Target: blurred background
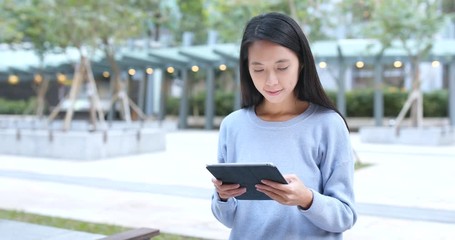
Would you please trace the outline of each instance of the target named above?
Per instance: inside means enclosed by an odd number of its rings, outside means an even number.
[[[61,229],[93,233],[75,239],[94,239],[145,226],[162,230],[161,239],[227,239],[230,230],[215,220],[209,209],[213,188],[205,164],[216,161],[218,128],[223,117],[240,107],[238,60],[240,39],[247,20],[263,12],[276,11],[288,14],[298,22],[309,39],[321,81],[328,94],[348,121],[356,162],[355,188],[360,221],[345,235],[346,239],[454,239],[455,194],[453,190],[455,145],[455,0],[443,0],[204,0],[0,0],[0,239],[37,239],[40,234],[59,234]],[[36,225],[22,225],[26,222],[57,227],[56,231]]]
[[[310,41],[323,85],[342,113],[349,118],[368,118],[352,123],[355,130],[359,124],[387,125],[392,123],[413,91],[417,89],[422,93],[421,110],[424,117],[449,119],[449,91],[450,73],[453,69],[455,29],[454,18],[455,4],[452,0],[378,1],[371,0],[325,1],[240,1],[195,0],[143,1],[125,0],[103,1],[66,1],[0,0],[0,114],[24,114],[59,119],[70,107],[75,113],[70,118],[88,118],[90,110],[98,106],[90,99],[95,89],[100,108],[110,120],[177,119],[179,128],[216,128],[220,118],[239,107],[237,66],[238,44],[246,21],[253,16],[268,11],[286,12],[299,22]],[[70,94],[74,79],[82,58],[88,59],[96,89],[90,86],[90,81],[81,80],[74,97]],[[418,125],[418,107],[414,108],[416,119],[413,125]]]

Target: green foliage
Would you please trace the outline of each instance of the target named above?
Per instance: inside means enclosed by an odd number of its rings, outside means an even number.
[[[234,101],[234,94],[231,92],[220,91],[216,91],[215,96],[215,115],[219,116],[223,116],[228,114],[233,111]],[[205,107],[206,91],[191,95],[189,101],[189,114],[196,116],[203,116],[205,113]],[[166,115],[178,115],[180,99],[173,97],[169,97],[166,104],[167,108],[166,109]]]
[[[205,44],[207,39],[207,32],[206,34],[207,26],[207,22],[208,12],[204,11],[203,0],[194,0],[190,1],[182,0],[178,0],[178,5],[179,5],[182,16],[180,23],[179,31],[176,37],[179,38],[181,37],[184,31],[188,31],[194,34],[193,44],[199,45],[200,44]]]
[[[384,116],[389,117],[397,117],[401,109],[406,101],[408,96],[408,92],[397,90],[399,89],[393,88],[389,88],[384,91]],[[372,101],[371,104],[375,104]]]
[[[11,16],[9,10],[8,12],[8,7],[12,5],[14,1],[10,0],[4,0],[0,6],[0,42],[18,42],[22,39],[22,35],[18,28],[17,23],[17,19],[12,17]]]
[[[364,90],[362,91],[357,90],[346,93],[347,111],[347,117],[373,117],[374,94],[373,90]],[[424,117],[448,117],[448,90],[438,90],[433,92],[423,93]],[[408,92],[399,90],[395,88],[390,88],[385,90],[383,94],[384,104],[384,117],[396,117],[399,113],[408,97]],[[336,98],[336,92],[328,92],[328,95],[332,98]]]
[[[437,90],[439,91],[435,91],[428,93],[424,94],[424,99],[423,103],[424,109],[424,116],[427,117],[447,117],[448,115],[448,102],[449,94],[447,90]]]
[[[372,89],[365,90],[357,90],[346,92],[347,112],[347,117],[373,117],[374,97],[374,93]],[[448,117],[448,90],[439,90],[424,94],[424,117]],[[383,94],[384,104],[384,117],[397,117],[408,96],[408,92],[393,88],[385,89]],[[217,91],[215,95],[215,114],[218,116],[225,116],[233,111],[234,99],[234,94],[230,92]],[[205,113],[205,92],[201,92],[191,97],[190,102],[190,114],[202,117]],[[169,98],[167,104],[167,115],[178,115],[179,98]],[[336,105],[336,99],[337,93],[334,91],[326,91],[329,97]]]
[[[31,98],[28,100],[8,100],[0,98],[0,114],[7,114],[14,115],[27,114],[31,113],[31,107],[29,106],[33,106],[36,100],[37,99]]]
[[[179,113],[179,111],[180,99],[175,97],[168,97],[166,101],[166,114],[169,115],[177,116]]]
[[[355,90],[346,93],[346,97],[347,107],[346,105],[347,116],[353,117],[368,116],[372,116],[373,114],[373,106],[372,101],[373,91],[371,90]]]
[[[328,13],[326,9],[322,7],[324,1],[319,0],[313,1],[297,1],[291,0],[287,1],[273,0],[268,1],[256,0],[224,1],[226,0],[215,0],[207,2],[207,8],[211,14],[208,23],[210,27],[219,31],[220,38],[224,41],[229,42],[240,42],[243,29],[248,20],[254,16],[271,11],[280,12],[290,15],[303,27],[307,36],[312,40],[327,39],[326,33],[327,27],[335,26],[337,23],[331,23],[329,18],[325,17]]]
[[[216,108],[215,111],[215,115],[220,116],[224,115],[233,111],[234,109],[234,94],[229,92],[228,92],[217,91],[215,95],[215,104]]]

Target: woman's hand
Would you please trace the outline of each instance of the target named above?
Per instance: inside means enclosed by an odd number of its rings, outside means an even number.
[[[257,184],[256,189],[261,192],[262,192],[274,200],[282,204],[287,205],[291,205],[300,206],[304,209],[308,209],[311,205],[313,200],[313,194],[296,175],[291,174],[289,175],[284,175],[284,177],[289,184],[283,184],[267,180],[261,180],[262,184]]]
[[[213,178],[212,181],[220,198],[220,200],[225,201],[227,201],[228,198],[240,196],[246,192],[246,188],[242,187],[241,188],[239,184],[223,184],[222,181],[218,180],[215,178]]]

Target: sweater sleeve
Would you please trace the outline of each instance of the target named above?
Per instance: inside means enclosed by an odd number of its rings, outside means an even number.
[[[218,194],[215,190],[212,197],[211,209],[213,214],[221,223],[230,228],[232,228],[234,220],[235,213],[237,205],[237,201],[234,197],[229,199],[225,202],[220,200]],[[227,153],[226,146],[227,133],[225,124],[221,123],[219,134],[218,151],[218,163],[222,163],[226,162]]]
[[[342,232],[347,230],[353,226],[357,219],[357,215],[354,206],[354,196],[353,183],[354,167],[353,150],[350,143],[349,134],[340,117],[337,121],[331,121],[330,126],[325,126],[323,145],[321,148],[322,159],[320,167],[322,179],[322,190],[312,189],[313,193],[313,202],[310,208],[306,210],[300,209],[311,222],[322,229],[331,232]]]

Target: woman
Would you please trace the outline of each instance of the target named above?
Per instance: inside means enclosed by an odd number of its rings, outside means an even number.
[[[354,207],[353,176],[354,166],[348,128],[344,119],[327,97],[320,82],[308,41],[298,24],[291,17],[278,13],[268,13],[253,18],[247,23],[242,40],[240,52],[240,69],[242,98],[242,109],[232,113],[223,120],[220,128],[218,161],[222,163],[263,162],[270,162],[277,166],[284,175],[288,185],[264,180],[256,186],[257,190],[269,196],[274,201],[239,200],[235,198],[247,191],[237,184],[223,184],[220,180],[212,179],[216,190],[212,200],[212,210],[215,217],[226,226],[231,228],[230,239],[342,239],[342,233],[353,226],[357,217]]]

